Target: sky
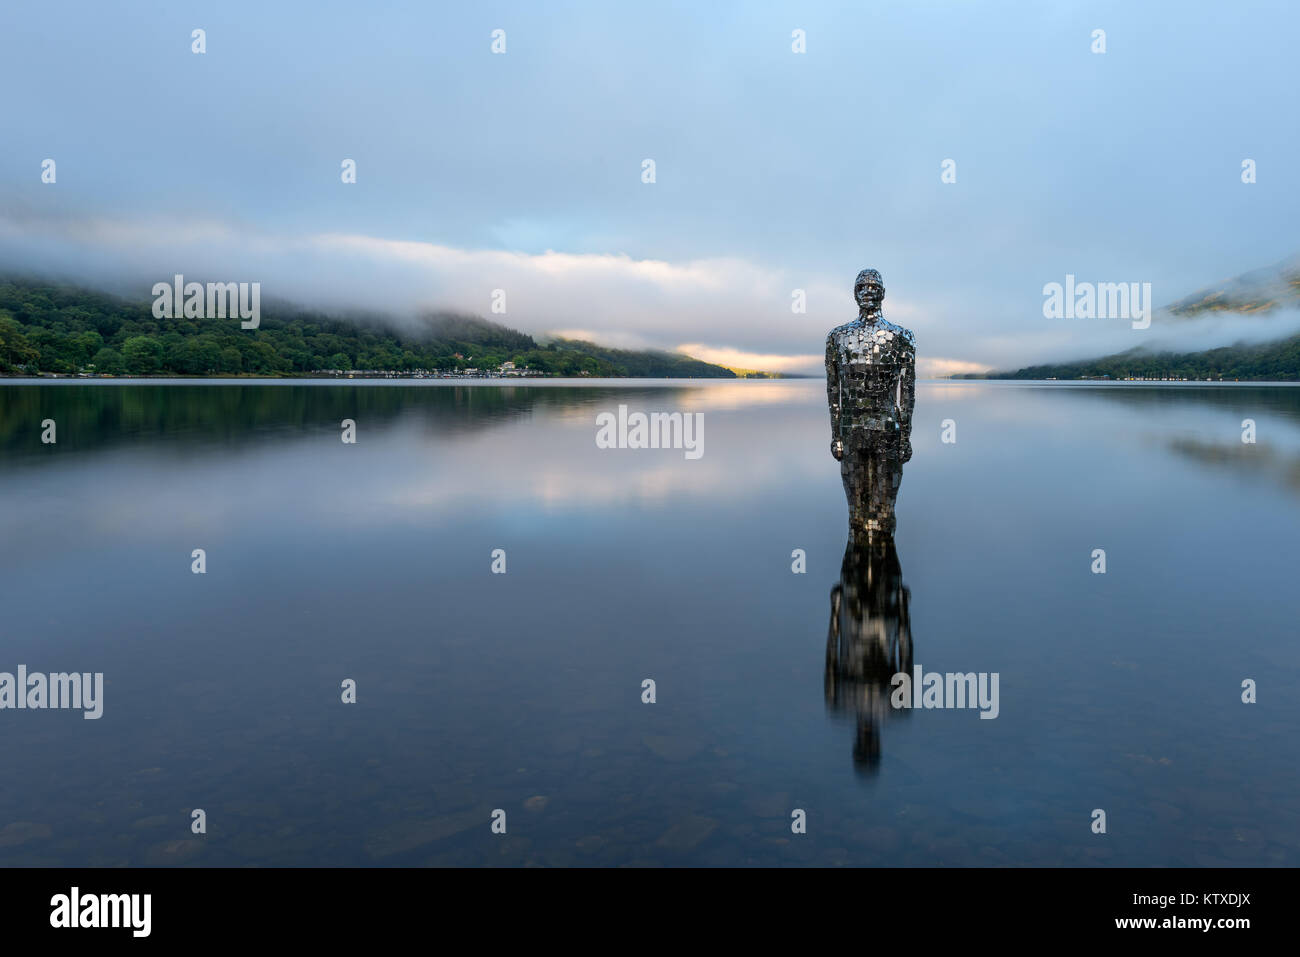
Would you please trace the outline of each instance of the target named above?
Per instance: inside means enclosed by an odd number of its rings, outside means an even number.
[[[915,330],[922,376],[1098,355],[1185,333],[1159,321],[1142,331],[1121,319],[1045,319],[1043,285],[1063,281],[1150,282],[1156,305],[1300,252],[1296,49],[1300,4],[1276,3],[723,3],[155,2],[6,2],[0,10],[0,271],[33,270],[149,299],[152,284],[182,272],[188,280],[261,282],[263,298],[408,316],[429,308],[471,312],[535,334],[564,333],[618,346],[683,349],[703,359],[771,371],[818,373],[828,329],[854,318],[853,277],[868,265],[884,274],[886,318]],[[1242,160],[1255,160],[1257,182],[1242,183]],[[192,53],[192,30],[205,30],[206,53]],[[356,183],[341,182],[343,160],[356,161]],[[42,183],[43,160],[56,160],[56,182]],[[505,31],[505,53],[492,53],[493,30]],[[792,31],[803,30],[807,52],[793,52]],[[955,161],[956,182],[942,182],[944,160]],[[1105,30],[1105,53],[1092,53],[1096,29]],[[643,182],[643,160],[654,160],[655,182]],[[494,290],[504,290],[504,313],[492,313]]]

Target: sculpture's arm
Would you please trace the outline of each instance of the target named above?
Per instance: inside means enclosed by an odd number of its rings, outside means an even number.
[[[838,460],[842,459],[843,448],[841,436],[841,397],[840,374],[838,358],[838,351],[833,334],[827,336],[825,361],[828,404],[830,411],[832,437],[831,442],[832,455]]]
[[[915,355],[913,350],[904,365],[902,371],[903,378],[902,385],[902,400],[900,404],[900,425],[905,432],[910,434],[913,420],[913,412],[915,401],[915,382],[916,378],[915,363]]]

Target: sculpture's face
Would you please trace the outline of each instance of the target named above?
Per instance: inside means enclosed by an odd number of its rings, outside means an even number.
[[[859,274],[856,281],[854,290],[855,298],[860,307],[879,306],[883,300],[885,293],[883,281],[878,271],[873,269],[864,269]]]

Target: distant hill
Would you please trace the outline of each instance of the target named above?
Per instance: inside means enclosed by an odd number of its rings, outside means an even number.
[[[668,352],[613,350],[573,339],[540,344],[528,334],[473,316],[438,312],[407,323],[379,316],[338,317],[289,305],[263,304],[259,329],[243,330],[235,319],[155,319],[151,301],[131,301],[88,289],[29,278],[10,278],[0,281],[0,375],[65,374],[191,376],[305,376],[320,370],[457,371],[496,371],[504,362],[548,376],[734,378],[735,374],[724,367]]]
[[[1217,379],[1251,381],[1300,381],[1300,336],[1293,336],[1270,343],[1232,346],[1193,352],[1154,351],[1140,347],[1104,357],[1078,361],[1040,364],[1006,372],[958,376],[954,378],[1023,379],[1117,379],[1138,378]],[[1285,308],[1300,308],[1300,254],[1264,268],[1248,272],[1207,287],[1166,306],[1163,312],[1175,319],[1188,319],[1219,313],[1257,316]]]
[[[759,379],[813,378],[812,376],[803,374],[793,374],[774,372],[767,372],[739,367],[727,366],[738,378]]]
[[[1170,314],[1181,317],[1192,317],[1211,312],[1231,312],[1250,315],[1265,313],[1281,308],[1300,306],[1300,254],[1281,262],[1228,279],[1200,290],[1165,307]]]
[[[682,377],[733,378],[735,373],[724,367],[704,362],[682,354],[653,350],[631,351],[606,348],[587,341],[559,338],[548,344],[548,348],[560,353],[572,353],[593,358],[600,362],[625,370],[624,375],[635,377],[677,378]]]
[[[1156,352],[1134,349],[1106,357],[1076,362],[1036,365],[1009,372],[957,376],[953,378],[1014,379],[1113,379],[1142,378],[1217,379],[1251,381],[1300,381],[1300,335],[1279,342],[1250,346],[1240,345],[1190,353]]]
[[[538,345],[531,336],[497,323],[473,316],[450,313],[437,313],[422,316],[419,323],[424,327],[418,335],[427,336],[429,341],[469,344],[497,348],[508,351],[535,349]]]

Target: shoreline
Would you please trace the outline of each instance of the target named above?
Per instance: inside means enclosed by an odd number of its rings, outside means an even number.
[[[779,378],[665,377],[572,377],[550,376],[511,377],[491,376],[470,377],[466,376],[429,377],[393,376],[293,377],[279,376],[202,377],[49,375],[45,376],[0,376],[0,385],[250,385],[382,385],[531,387],[536,386],[586,386],[706,384],[821,382],[825,379],[813,376],[787,376]],[[1298,380],[1145,380],[983,379],[951,378],[918,378],[916,382],[934,385],[968,385],[972,384],[1018,386],[1182,388],[1199,387],[1300,387]]]

